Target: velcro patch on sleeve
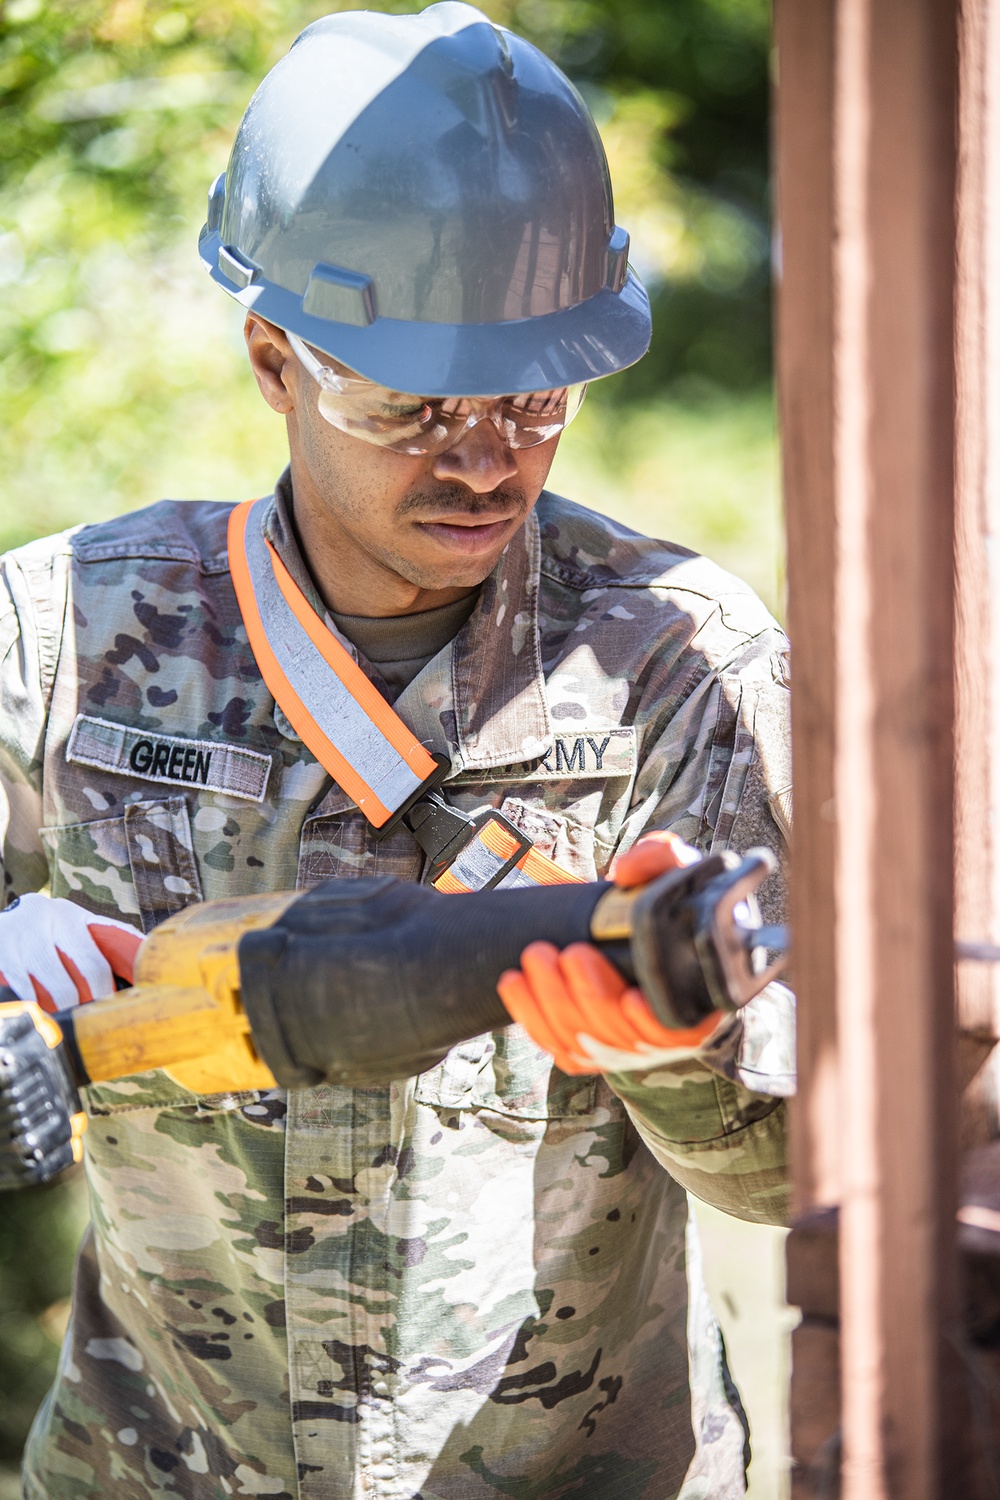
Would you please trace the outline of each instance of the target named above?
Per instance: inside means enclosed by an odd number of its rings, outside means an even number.
[[[636,732],[634,727],[586,730],[571,734],[555,734],[552,749],[541,756],[525,762],[492,767],[465,773],[479,780],[523,782],[540,781],[561,781],[569,779],[605,779],[634,776],[636,768]]]
[[[265,795],[271,764],[270,756],[235,745],[140,730],[87,715],[79,715],[75,720],[66,751],[66,761],[130,777],[173,785],[183,784],[259,802]]]

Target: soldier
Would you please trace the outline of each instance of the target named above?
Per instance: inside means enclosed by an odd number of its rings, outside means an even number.
[[[649,342],[648,301],[629,264],[597,132],[580,96],[540,52],[467,5],[445,2],[416,15],[336,14],[310,25],[250,101],[226,174],[212,188],[200,253],[214,280],[246,307],[249,360],[266,403],[286,419],[291,459],[272,496],[248,506],[173,501],[19,549],[5,558],[0,616],[0,764],[7,801],[0,967],[17,992],[52,1009],[106,995],[129,970],[138,935],[190,902],[384,871],[417,882],[432,865],[399,811],[436,781],[457,818],[492,808],[515,846],[504,882],[570,878],[640,880],[697,850],[782,844],[788,813],[787,656],[781,631],[746,586],[686,550],[642,537],[543,489],[556,446],[588,383],[635,362]],[[55,1386],[36,1419],[23,1468],[27,1500],[268,1495],[282,1500],[734,1497],[745,1493],[746,1425],[702,1283],[685,1190],[748,1220],[779,1223],[785,1211],[784,1097],[790,1090],[790,996],[774,985],[740,1014],[681,1036],[661,1029],[594,950],[535,946],[502,991],[519,1024],[459,1045],[437,1066],[383,1088],[308,1087],[198,1098],[157,1072],[87,1089],[86,1163],[93,1218],[77,1264],[72,1315]],[[781,907],[777,877],[764,906]]]

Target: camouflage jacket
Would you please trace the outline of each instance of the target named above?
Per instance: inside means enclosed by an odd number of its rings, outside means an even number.
[[[36,1419],[23,1470],[27,1500],[265,1495],[303,1500],[686,1499],[744,1494],[744,1426],[699,1272],[684,1189],[745,1218],[776,1222],[784,1216],[784,1111],[791,1025],[786,993],[772,986],[706,1057],[627,1077],[566,1078],[517,1026],[460,1045],[434,1070],[385,1088],[195,1097],[158,1072],[88,1089],[87,1167],[93,1219],[77,1265],[72,1317],[55,1386]],[[23,548],[5,558],[0,606],[0,770],[9,808],[3,847],[8,894],[40,888],[147,928],[198,899],[307,886],[333,874],[388,872],[417,881],[422,856],[405,828],[375,845],[362,818],[298,739],[263,686],[244,633],[226,565],[226,503],[168,503]],[[669,826],[699,846],[782,844],[789,786],[785,641],[749,589],[707,562],[546,494],[487,580],[474,615],[399,697],[396,711],[454,766],[448,795],[465,809],[497,805],[559,863],[591,879],[648,826]],[[275,510],[271,528],[289,565],[304,573]]]

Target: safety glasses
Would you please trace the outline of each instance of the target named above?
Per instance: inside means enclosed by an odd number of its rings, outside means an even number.
[[[352,373],[326,365],[295,333],[286,333],[297,359],[319,386],[319,412],[331,425],[351,436],[400,454],[429,455],[447,450],[480,421],[490,420],[508,447],[518,449],[536,446],[564,431],[578,411],[587,388],[586,384],[495,398],[463,397],[422,397],[394,391]]]

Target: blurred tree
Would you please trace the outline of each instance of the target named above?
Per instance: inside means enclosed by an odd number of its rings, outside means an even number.
[[[224,493],[251,455],[268,483],[281,446],[276,428],[262,434],[254,397],[237,375],[238,314],[206,284],[194,252],[208,185],[226,161],[236,123],[255,83],[304,25],[332,6],[311,0],[9,0],[0,11],[0,399],[6,416],[0,449],[7,507],[0,524],[0,543],[59,528],[82,511],[95,518],[141,503],[172,483],[182,493]],[[483,0],[488,13],[531,37],[561,62],[587,95],[609,146],[619,217],[632,233],[632,258],[654,294],[655,332],[651,356],[623,378],[595,386],[596,401],[613,403],[670,392],[683,397],[763,385],[769,377],[767,162],[768,14],[762,0]],[[387,9],[414,9],[412,0],[388,0]]]
[[[69,1275],[75,1248],[86,1219],[83,1177],[74,1171],[70,1180],[6,1198],[0,1216],[0,1464],[17,1460],[29,1425],[52,1379],[68,1311]]]
[[[619,217],[632,234],[632,258],[653,293],[654,337],[650,355],[625,376],[595,387],[597,399],[621,403],[665,391],[692,396],[715,389],[744,390],[769,382],[771,366],[769,158],[769,0],[575,0],[570,5],[521,0],[511,7],[511,22],[558,60],[591,102],[609,149]]]
[[[7,0],[0,8],[0,470],[0,547],[173,493],[218,495],[269,484],[283,461],[282,425],[264,423],[241,358],[239,312],[203,277],[194,249],[208,185],[225,163],[239,116],[258,80],[308,21],[349,4],[308,0]],[[595,408],[608,412],[607,447],[620,443],[619,403],[767,387],[770,368],[768,181],[768,6],[765,0],[482,0],[486,13],[532,39],[561,64],[589,99],[609,150],[619,219],[631,231],[633,260],[654,294],[653,351],[634,371],[594,388]],[[29,1418],[52,1374],[82,1200],[79,1183],[6,1198],[0,1218],[0,1462],[16,1458]],[[724,515],[746,505],[747,430],[738,427],[738,491],[725,496]],[[767,444],[767,424],[751,412],[753,453]],[[418,9],[406,0],[380,0],[386,10]],[[597,432],[586,412],[574,432]]]

